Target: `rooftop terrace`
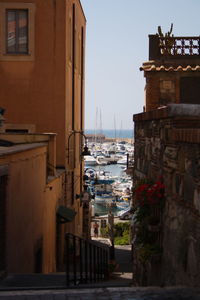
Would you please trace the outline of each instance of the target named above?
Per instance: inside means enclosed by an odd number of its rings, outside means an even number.
[[[158,34],[154,35],[149,35],[149,60],[160,60],[168,58],[169,59],[179,59],[177,60],[185,59],[189,60],[200,59],[200,36],[196,36],[188,37],[181,36],[177,37],[169,35],[161,36]]]

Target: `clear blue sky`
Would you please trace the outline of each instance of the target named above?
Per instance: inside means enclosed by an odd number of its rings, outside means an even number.
[[[144,104],[144,88],[145,82],[143,76],[143,72],[138,71],[143,62],[148,60],[148,34],[153,34],[157,33],[157,27],[161,25],[163,33],[167,32],[170,28],[172,22],[174,25],[173,34],[176,36],[187,36],[200,35],[200,0],[170,0],[166,1],[162,0],[81,0],[84,12],[87,20],[86,35],[86,91],[85,95],[86,102],[85,129],[91,129],[100,126],[100,113],[96,116],[96,110],[101,111],[102,117],[102,129],[114,129],[114,117],[116,121],[116,129],[129,129],[133,128],[132,115],[141,111]]]

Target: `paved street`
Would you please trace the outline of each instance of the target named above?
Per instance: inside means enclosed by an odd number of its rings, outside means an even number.
[[[132,274],[132,270],[133,264],[132,266],[131,249],[131,245],[126,245],[122,246],[118,245],[115,245],[115,260],[117,265],[116,269],[111,276],[111,277],[107,283],[107,287],[109,283],[111,287],[114,284],[116,287],[118,281],[118,286],[129,286],[133,283]],[[101,238],[102,237],[96,238],[93,237],[93,240],[97,241],[97,242],[106,244],[110,245],[110,243],[109,239]]]
[[[200,289],[174,288],[147,288],[127,287],[115,288],[101,288],[81,289],[59,290],[32,291],[1,292],[0,296],[0,300],[16,300],[14,299],[21,300],[95,300],[146,300],[200,300]]]

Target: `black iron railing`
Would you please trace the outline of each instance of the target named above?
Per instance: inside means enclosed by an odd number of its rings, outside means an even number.
[[[99,281],[106,280],[108,276],[108,255],[109,247],[105,245],[106,246],[98,246],[95,242],[81,238],[69,233],[65,234],[66,244],[66,286],[72,285],[76,285],[86,283],[91,283]]]

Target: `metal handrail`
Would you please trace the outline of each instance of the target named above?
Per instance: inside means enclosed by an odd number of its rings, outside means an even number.
[[[66,285],[68,286],[73,285],[77,285],[83,283],[91,283],[99,281],[106,280],[108,276],[108,255],[109,247],[105,245],[106,246],[101,246],[97,245],[94,241],[84,239],[74,235],[70,233],[65,234],[66,246]]]

